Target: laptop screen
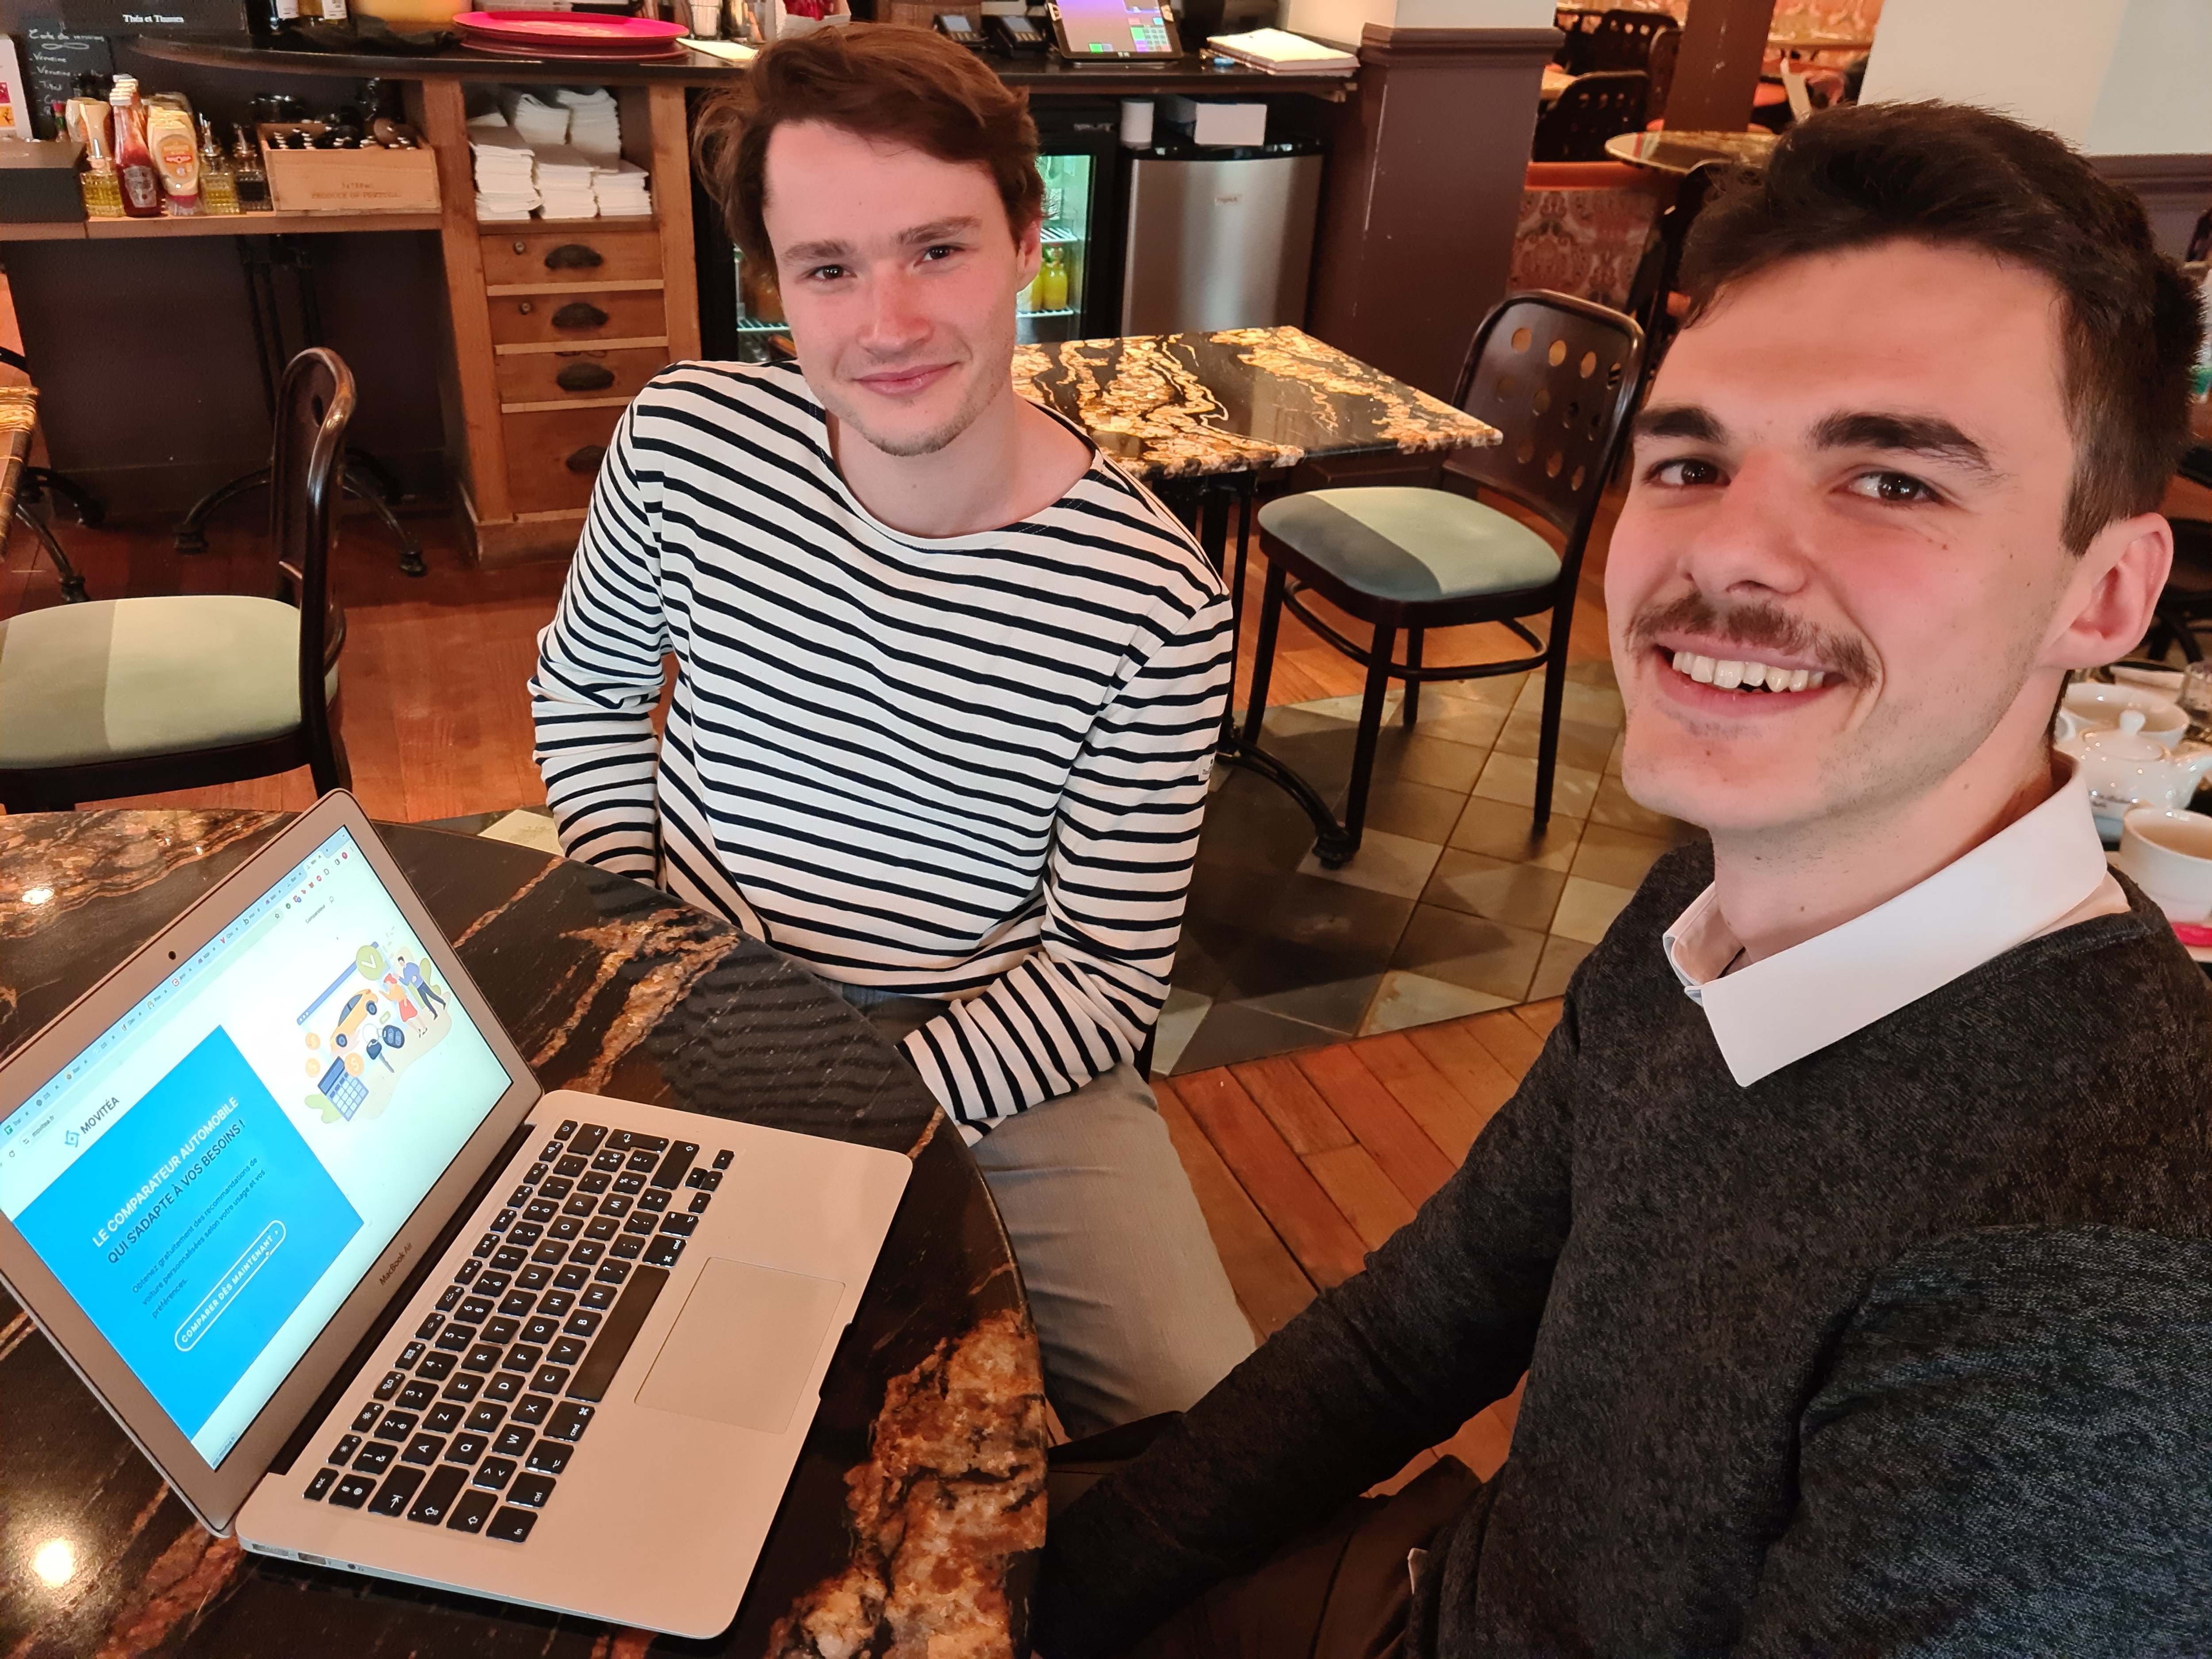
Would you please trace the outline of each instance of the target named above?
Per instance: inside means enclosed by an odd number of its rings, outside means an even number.
[[[1176,56],[1178,49],[1170,36],[1164,14],[1164,0],[1146,4],[1143,0],[1058,0],[1058,13],[1068,54],[1079,59],[1084,57]]]
[[[341,830],[245,910],[0,1124],[0,1213],[4,1213],[209,1465],[220,1462],[511,1085],[506,1070],[447,986],[349,832]]]

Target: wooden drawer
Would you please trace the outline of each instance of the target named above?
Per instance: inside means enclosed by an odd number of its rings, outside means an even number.
[[[509,414],[502,416],[512,509],[520,514],[582,507],[587,505],[598,468],[622,411],[617,406]]]
[[[488,287],[574,283],[586,283],[658,278],[662,276],[658,232],[649,226],[621,229],[538,231],[521,229],[512,234],[485,233],[481,237],[485,282]]]
[[[584,343],[597,339],[665,338],[665,302],[660,291],[614,292],[598,290],[567,295],[494,296],[488,299],[492,338],[496,345]]]
[[[668,352],[661,346],[594,350],[514,354],[495,358],[501,404],[507,408],[520,404],[570,404],[586,400],[632,399],[669,361]]]

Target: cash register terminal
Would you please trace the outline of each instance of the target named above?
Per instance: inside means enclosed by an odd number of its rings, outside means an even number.
[[[1181,57],[1183,50],[1175,21],[1164,0],[1054,0],[1050,11],[1055,47],[1061,56],[1074,63],[1138,62]]]

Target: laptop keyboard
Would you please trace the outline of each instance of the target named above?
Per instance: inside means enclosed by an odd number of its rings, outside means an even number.
[[[725,1148],[703,1163],[698,1145],[570,1121],[556,1128],[428,1316],[411,1333],[304,1490],[306,1498],[520,1545],[555,1494],[602,1399],[734,1157]]]

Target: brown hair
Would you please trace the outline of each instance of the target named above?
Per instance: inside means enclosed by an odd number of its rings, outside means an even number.
[[[2061,388],[2076,454],[2060,534],[2077,554],[2111,521],[2156,509],[2186,440],[2188,378],[2202,329],[2197,298],[2176,263],[2158,252],[2140,202],[2053,135],[1978,108],[1929,102],[1838,107],[1793,126],[1758,178],[1733,178],[1692,226],[1680,276],[1693,324],[1728,288],[1784,260],[1902,239],[1978,251],[2045,275],[2060,292],[2063,310]]]
[[[694,157],[702,181],[722,210],[730,235],[744,257],[771,273],[774,256],[763,221],[766,154],[774,129],[785,122],[820,121],[861,137],[906,146],[946,162],[981,167],[991,175],[1017,237],[1041,218],[1043,187],[1036,164],[1038,137],[1024,94],[1010,89],[970,52],[936,32],[901,25],[860,23],[817,30],[767,47],[754,59],[740,88],[714,99],[702,112],[694,131]]]

